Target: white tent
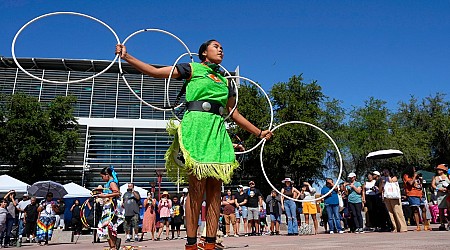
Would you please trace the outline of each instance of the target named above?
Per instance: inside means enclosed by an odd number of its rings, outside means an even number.
[[[28,184],[12,177],[8,175],[1,175],[0,178],[0,193],[6,193],[10,191],[11,190],[15,190],[17,194],[18,193],[27,193],[27,190],[29,186]]]
[[[147,190],[144,189],[140,187],[136,186],[134,186],[134,190],[138,192],[141,198],[146,198],[147,196]],[[126,191],[127,193],[128,184],[122,184],[124,185],[120,186],[120,193],[123,195]]]
[[[63,185],[66,190],[68,194],[63,197],[65,198],[74,198],[87,197],[91,197],[91,191],[75,183],[72,182],[64,185]]]

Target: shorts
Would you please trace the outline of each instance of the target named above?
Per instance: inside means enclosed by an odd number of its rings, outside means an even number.
[[[438,194],[437,198],[438,208],[443,209],[449,208],[448,207],[448,196],[447,194],[441,195]]]
[[[248,209],[248,220],[259,220],[259,214],[260,212],[258,207],[254,208],[255,207],[251,207],[249,208]]]
[[[235,208],[235,211],[236,219],[241,219],[239,218],[246,219],[247,219],[248,215],[248,210],[247,206],[239,206],[241,207],[241,211],[239,211],[239,208]]]
[[[281,221],[281,216],[279,215],[276,216],[272,214],[270,214],[270,219],[273,223],[274,222],[276,221],[280,223]]]
[[[317,207],[315,203],[308,202],[304,202],[306,203],[303,203],[303,214],[317,214]]]
[[[422,197],[410,196],[408,196],[409,207],[410,206],[415,206],[420,207],[418,206],[424,205],[424,202]]]
[[[136,214],[133,216],[125,216],[124,224],[123,226],[124,230],[128,231],[129,230],[133,229],[138,230],[139,228],[139,216],[140,215]]]
[[[169,217],[161,217],[160,219],[160,223],[162,223],[171,222],[171,218]]]

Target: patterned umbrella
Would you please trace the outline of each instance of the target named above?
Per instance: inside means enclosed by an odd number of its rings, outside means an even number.
[[[28,190],[29,194],[39,197],[46,197],[46,196],[48,192],[52,192],[53,193],[53,197],[57,199],[59,198],[63,198],[67,193],[67,192],[62,184],[56,182],[50,181],[41,181],[34,183]]]

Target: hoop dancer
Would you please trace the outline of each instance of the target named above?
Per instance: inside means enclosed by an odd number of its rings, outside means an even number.
[[[173,78],[185,80],[187,109],[180,126],[170,122],[168,128],[169,134],[174,135],[174,141],[165,155],[167,172],[169,176],[176,176],[177,170],[185,176],[183,180],[189,182],[189,193],[186,204],[187,242],[185,249],[214,249],[220,212],[221,194],[220,196],[222,182],[226,184],[230,182],[234,171],[238,167],[232,142],[226,130],[223,116],[225,107],[229,113],[233,108],[236,101],[233,88],[229,87],[227,79],[220,73],[219,67],[224,55],[222,45],[217,40],[209,40],[201,45],[198,52],[201,63],[194,62],[190,63],[177,64],[172,75]],[[116,48],[116,54],[138,70],[147,75],[157,78],[168,78],[173,67],[156,68],[139,60],[128,53],[124,45],[118,44]],[[272,132],[268,130],[262,130],[256,127],[240,114],[237,108],[231,116],[235,123],[252,134],[260,138],[270,139]],[[197,245],[196,233],[200,207],[206,189],[207,216],[206,214],[207,223],[206,242]],[[175,159],[179,149],[183,155],[180,160]]]

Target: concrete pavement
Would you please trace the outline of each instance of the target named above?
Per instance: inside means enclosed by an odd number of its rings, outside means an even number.
[[[230,237],[224,239],[224,245],[229,249],[257,250],[288,249],[360,249],[431,249],[435,250],[446,249],[450,249],[450,231],[437,231],[437,226],[433,225],[436,231],[428,232],[415,232],[413,227],[409,227],[409,231],[404,233],[370,232],[363,234],[356,234],[350,233],[329,235],[321,232],[317,235],[299,236],[288,236],[284,235],[276,236],[271,236],[267,235],[263,236],[241,237],[238,238]],[[106,242],[92,244],[92,236],[86,235],[80,237],[76,244],[72,243],[62,244],[51,244],[48,246],[40,247],[35,244],[25,243],[22,248],[25,250],[38,248],[51,250],[58,249],[68,250],[95,249],[107,249],[108,246]],[[142,242],[122,244],[124,246],[136,246],[140,249],[162,249],[166,250],[175,249],[184,249],[185,240],[162,240],[157,242],[145,240]],[[123,240],[124,243],[124,235],[120,235]]]

